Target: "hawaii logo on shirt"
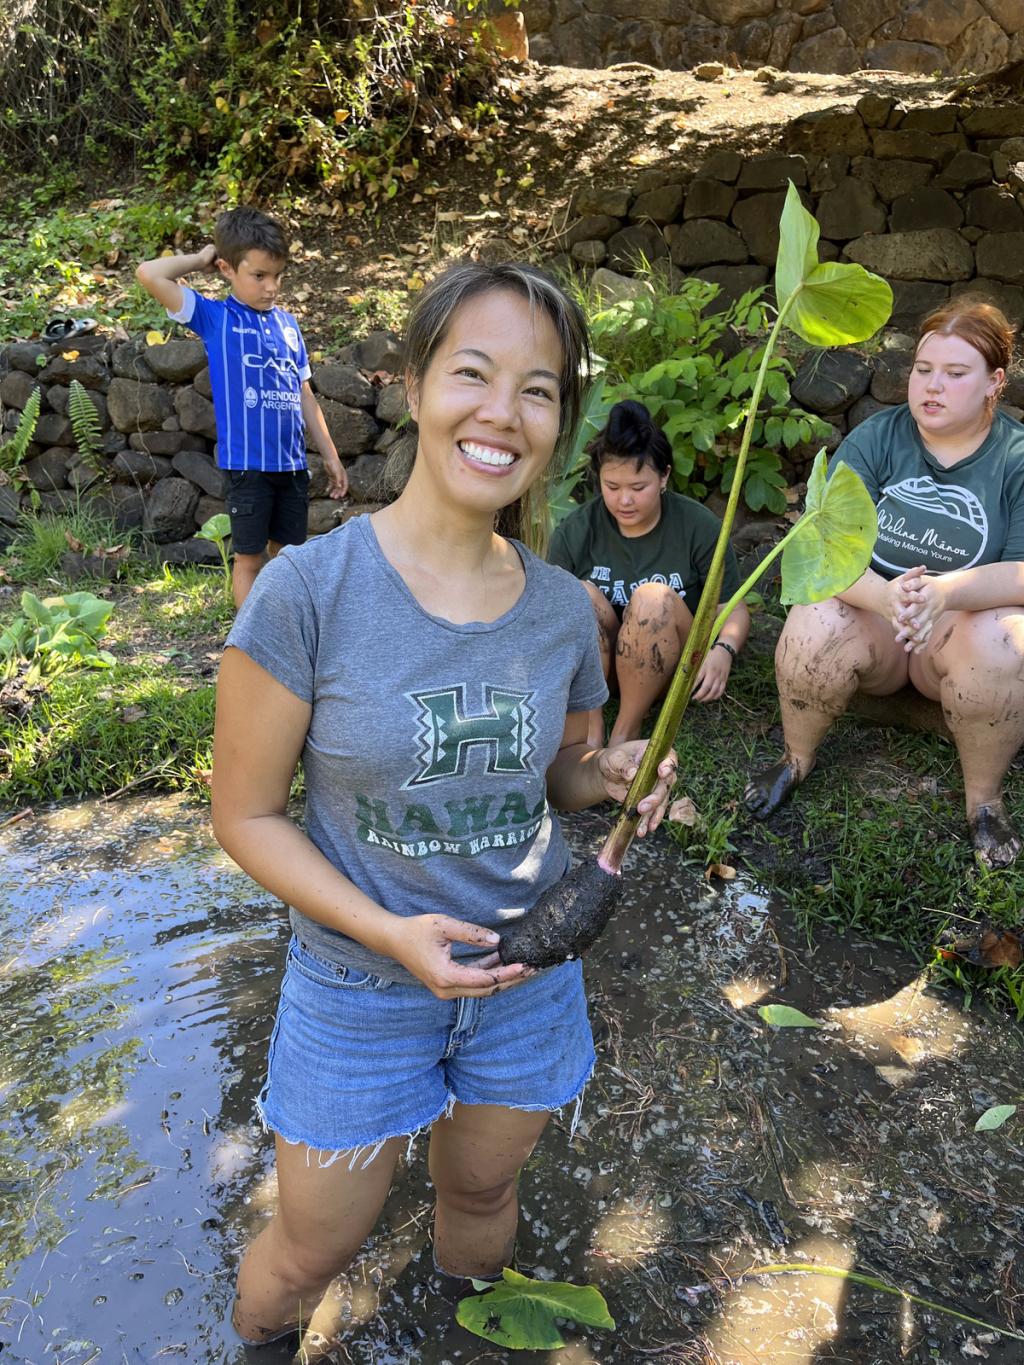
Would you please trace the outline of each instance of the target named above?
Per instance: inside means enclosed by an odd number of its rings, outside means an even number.
[[[937,573],[971,567],[982,559],[988,540],[988,518],[980,500],[969,488],[951,484],[937,485],[931,476],[912,478],[884,487],[877,507],[878,535],[873,557],[878,564],[900,573],[921,562]]]

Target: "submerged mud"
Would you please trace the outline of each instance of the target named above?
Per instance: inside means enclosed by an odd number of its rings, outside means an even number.
[[[561,1365],[718,1361],[728,1365],[893,1365],[898,1362],[1024,1361],[1024,1344],[834,1277],[739,1278],[757,1265],[804,1260],[867,1273],[1006,1329],[1024,1308],[1024,1148],[1017,1119],[992,1134],[972,1131],[983,1109],[1020,1098],[1024,1045],[1019,1027],[929,990],[914,963],[887,946],[825,936],[809,947],[774,906],[738,884],[709,888],[662,833],[632,852],[620,911],[585,961],[599,1060],[575,1139],[568,1141],[569,1112],[550,1126],[522,1179],[521,1268],[600,1286],[619,1325],[614,1333],[567,1331]],[[193,1365],[289,1362],[295,1344],[246,1352],[225,1324],[240,1249],[273,1208],[272,1148],[253,1117],[287,939],[284,910],[238,872],[211,842],[204,812],[172,799],[78,806],[28,818],[0,833],[0,1362],[39,1365],[178,1360]],[[430,1274],[430,1195],[422,1140],[400,1172],[380,1226],[313,1326],[326,1328],[329,1344],[305,1358],[373,1365],[511,1361],[515,1357],[458,1329]],[[794,1004],[824,1025],[814,1030],[771,1030],[756,1013],[760,1003]],[[591,856],[607,826],[592,814],[569,822],[578,853]]]

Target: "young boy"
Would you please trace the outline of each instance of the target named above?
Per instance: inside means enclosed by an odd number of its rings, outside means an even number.
[[[177,320],[198,334],[206,346],[217,426],[219,466],[229,472],[228,508],[231,522],[233,558],[232,586],[236,608],[242,605],[260,569],[265,550],[272,558],[284,544],[301,544],[306,540],[308,476],[305,431],[323,458],[331,497],[339,500],[347,493],[347,477],[309,383],[310,371],[306,349],[294,317],[274,305],[288,258],[289,244],[279,223],[253,208],[241,207],[224,213],[216,223],[213,243],[194,254],[180,254],[143,262],[135,271],[139,283]],[[196,270],[213,271],[216,266],[232,288],[226,301],[211,300],[178,283],[180,278]]]

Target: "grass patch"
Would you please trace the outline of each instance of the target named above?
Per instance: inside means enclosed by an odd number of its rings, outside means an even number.
[[[790,905],[809,938],[822,925],[897,942],[915,951],[937,980],[963,988],[967,1002],[982,996],[1024,1018],[1024,968],[988,969],[941,956],[934,945],[946,928],[969,937],[971,922],[985,920],[1006,928],[1019,927],[1024,896],[1024,867],[989,873],[976,865],[966,826],[959,762],[953,745],[939,736],[870,726],[857,718],[842,718],[822,747],[817,768],[790,803],[764,825],[749,818],[741,796],[748,775],[778,758],[782,744],[771,652],[745,655],[722,704],[689,707],[678,742],[680,791],[693,799],[702,818],[695,828],[669,827],[687,858],[702,865],[739,860],[764,888]],[[1007,779],[1007,806],[1018,827],[1024,827],[1024,785],[1016,765]]]
[[[60,570],[61,557],[76,543],[85,555],[127,543],[131,533],[118,532],[111,518],[103,515],[85,502],[61,515],[24,513],[7,553],[2,562],[5,573],[12,581],[27,584],[56,581],[66,581]]]

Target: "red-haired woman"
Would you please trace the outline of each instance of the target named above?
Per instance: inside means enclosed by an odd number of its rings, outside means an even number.
[[[940,700],[961,760],[969,830],[977,858],[988,867],[1005,867],[1014,861],[1022,844],[1005,811],[1002,780],[1024,736],[1024,426],[996,409],[1012,354],[1013,328],[993,305],[958,300],[923,320],[904,405],[873,415],[849,434],[835,454],[861,474],[877,506],[879,531],[871,566],[849,590],[820,604],[792,608],[775,652],[785,745],[781,759],[747,784],[746,803],[757,818],[769,817],[814,767],[819,744],[858,690],[871,695],[892,694],[909,682],[924,696]]]

